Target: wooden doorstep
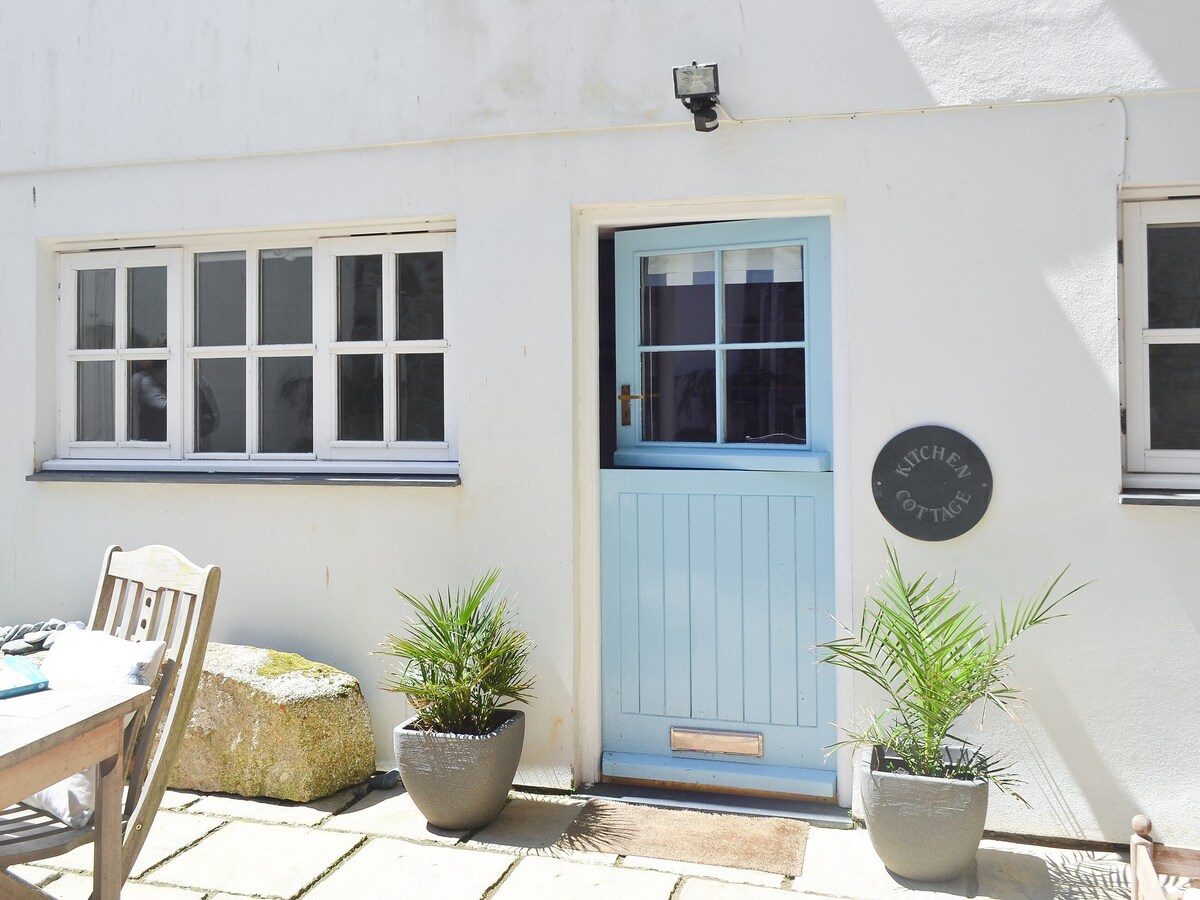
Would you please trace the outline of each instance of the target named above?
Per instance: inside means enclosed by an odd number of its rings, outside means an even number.
[[[792,801],[818,803],[836,807],[836,798],[729,787],[714,785],[695,784],[662,780],[642,779],[613,776],[602,776],[600,782],[663,789],[718,794],[757,797]]]

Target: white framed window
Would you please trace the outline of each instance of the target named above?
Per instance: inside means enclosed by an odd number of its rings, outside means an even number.
[[[60,268],[60,296],[59,455],[71,458],[173,458],[182,454],[180,409],[167,401],[169,389],[180,382],[181,304],[170,299],[181,296],[182,256],[180,250],[141,250],[63,255]]]
[[[1135,486],[1177,486],[1200,487],[1200,199],[1127,201],[1123,205],[1123,301],[1125,464],[1127,482]]]
[[[453,233],[443,232],[344,237],[303,234],[195,239],[174,247],[60,253],[59,454],[43,468],[169,469],[221,471],[454,473],[458,468],[453,377]]]

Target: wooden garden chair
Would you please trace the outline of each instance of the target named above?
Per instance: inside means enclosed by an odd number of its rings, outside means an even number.
[[[167,644],[164,659],[142,724],[139,716],[125,728],[125,755],[128,771],[123,808],[122,859],[122,883],[129,877],[163,797],[191,713],[211,629],[221,573],[217,566],[199,567],[169,547],[154,545],[125,553],[117,545],[107,549],[88,627],[128,640],[161,640]],[[94,827],[73,828],[54,817],[24,804],[17,804],[0,811],[0,898],[10,895],[15,878],[6,871],[9,866],[54,856],[94,840]]]
[[[1167,900],[1179,896],[1179,892],[1164,888],[1159,876],[1174,876],[1192,879],[1192,885],[1200,889],[1200,850],[1171,847],[1154,841],[1151,837],[1152,822],[1145,815],[1136,815],[1132,821],[1133,834],[1130,843],[1130,872],[1131,900]],[[1189,889],[1185,895],[1190,898],[1193,892]]]

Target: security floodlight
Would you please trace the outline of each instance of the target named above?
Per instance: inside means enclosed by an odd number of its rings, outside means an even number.
[[[674,88],[675,95],[693,115],[696,130],[702,132],[714,131],[718,126],[716,108],[719,93],[718,70],[717,64],[699,64],[694,60],[691,65],[680,66],[673,68]]]

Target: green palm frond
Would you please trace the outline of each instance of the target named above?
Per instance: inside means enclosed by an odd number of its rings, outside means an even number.
[[[856,672],[884,691],[887,705],[881,714],[869,714],[864,727],[843,729],[847,738],[829,749],[847,745],[886,747],[900,758],[902,768],[914,774],[938,777],[983,777],[1015,796],[1016,779],[1005,765],[970,748],[951,731],[977,702],[982,710],[989,704],[1010,713],[1021,691],[1006,680],[1011,676],[1009,646],[1026,630],[1061,616],[1058,605],[1085,585],[1055,596],[1066,569],[1044,585],[1032,599],[1020,602],[1010,617],[1001,603],[996,621],[989,624],[973,602],[963,600],[955,578],[942,588],[926,572],[911,581],[904,578],[896,549],[888,544],[888,566],[879,583],[878,595],[868,596],[858,630],[817,646],[827,654],[820,660]],[[950,746],[962,748],[948,758],[943,748]]]
[[[414,613],[403,636],[389,634],[377,654],[398,657],[402,662],[384,676],[382,688],[406,694],[423,729],[463,734],[485,734],[497,724],[496,711],[512,703],[528,703],[535,679],[527,670],[533,644],[527,633],[517,628],[510,613],[507,598],[493,596],[500,570],[496,567],[465,588],[420,597],[396,590],[412,607]]]

